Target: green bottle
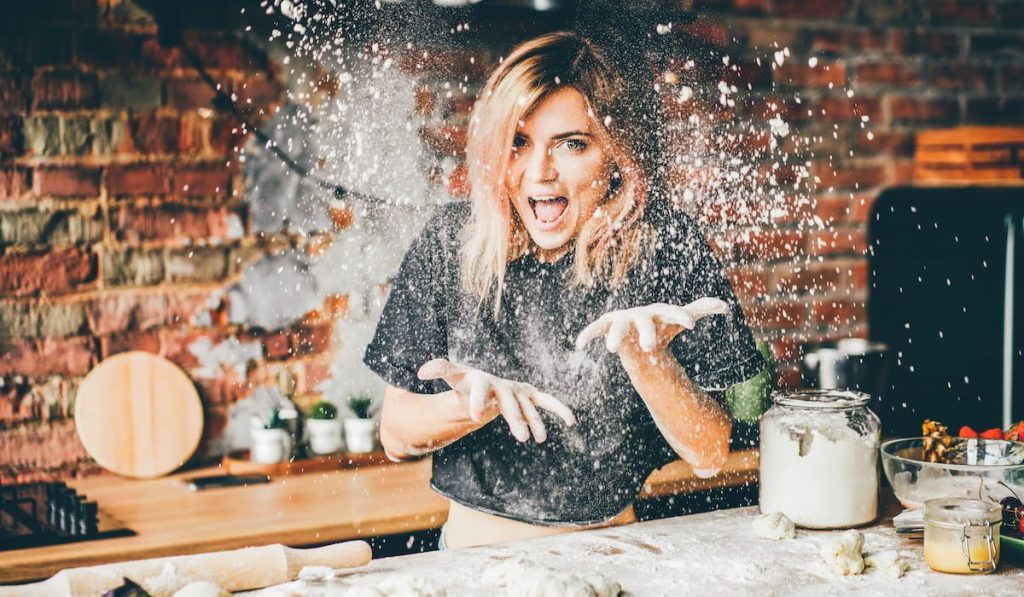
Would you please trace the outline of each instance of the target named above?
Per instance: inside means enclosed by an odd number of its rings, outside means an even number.
[[[755,376],[743,382],[731,386],[726,392],[726,400],[734,420],[746,423],[756,423],[770,405],[770,397],[773,387],[772,373],[773,365],[768,344],[759,340],[756,344],[757,348],[764,358],[765,365]]]

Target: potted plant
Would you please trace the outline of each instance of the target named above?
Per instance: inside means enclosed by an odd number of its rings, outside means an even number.
[[[367,394],[358,394],[348,398],[347,405],[354,416],[345,419],[344,423],[347,446],[350,452],[365,453],[374,451],[376,444],[376,422],[373,418],[371,410],[374,400]]]
[[[264,423],[257,417],[254,418],[252,432],[251,460],[259,463],[270,464],[282,462],[289,458],[291,450],[291,440],[286,423],[281,417],[278,409],[274,409],[268,422]]]
[[[311,407],[307,422],[307,428],[310,450],[316,454],[331,454],[340,450],[342,446],[342,422],[338,417],[338,409],[332,402],[325,400],[320,400]]]

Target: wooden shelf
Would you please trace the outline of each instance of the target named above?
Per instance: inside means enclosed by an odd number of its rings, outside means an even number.
[[[350,469],[366,466],[393,464],[383,451],[379,451],[368,453],[353,453],[349,452],[270,464],[254,462],[250,459],[248,450],[226,454],[223,458],[221,465],[225,473],[237,475],[246,474],[265,474],[271,476],[289,475]]]

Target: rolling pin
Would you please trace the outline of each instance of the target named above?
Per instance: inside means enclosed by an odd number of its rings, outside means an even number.
[[[231,592],[262,588],[294,580],[303,566],[324,566],[332,568],[345,568],[363,566],[371,560],[371,549],[365,541],[351,541],[316,548],[304,549],[291,548],[278,544],[227,551],[139,560],[106,565],[66,569],[41,582],[16,586],[0,587],[0,597],[97,597],[109,590],[123,585],[125,576],[139,584],[155,597],[168,596],[188,582],[204,580],[212,582]]]

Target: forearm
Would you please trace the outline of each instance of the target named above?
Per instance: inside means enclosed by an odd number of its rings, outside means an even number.
[[[443,447],[478,429],[494,418],[494,414],[489,413],[479,421],[471,420],[465,400],[452,391],[431,395],[416,394],[389,385],[386,392],[381,414],[381,444],[388,456],[394,460],[404,460],[421,456]]]
[[[691,381],[682,366],[668,351],[632,354],[623,354],[622,362],[635,388],[646,404],[659,430],[676,453],[697,470],[711,475],[723,466],[728,457],[729,440],[731,433],[731,418],[724,407]]]

